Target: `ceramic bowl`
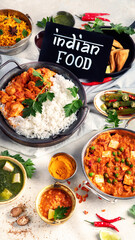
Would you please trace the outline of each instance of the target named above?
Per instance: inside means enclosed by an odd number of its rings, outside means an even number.
[[[0,205],[11,203],[18,199],[20,197],[21,197],[25,189],[26,184],[27,180],[27,177],[26,172],[23,166],[20,162],[15,159],[11,157],[5,156],[0,156],[0,161],[3,160],[9,161],[10,162],[18,166],[22,172],[23,176],[23,184],[21,189],[19,193],[12,198],[11,198],[8,200],[4,201],[0,201]]]
[[[36,200],[36,209],[39,216],[42,220],[48,224],[53,225],[58,225],[65,222],[70,219],[74,212],[76,205],[76,197],[74,193],[70,188],[65,185],[61,183],[57,182],[57,183],[44,187],[38,194]],[[72,207],[71,211],[69,215],[62,219],[60,219],[53,221],[55,220],[50,220],[45,217],[41,214],[39,206],[41,199],[42,195],[47,191],[51,189],[58,189],[62,190],[67,193],[70,197],[72,202]]]

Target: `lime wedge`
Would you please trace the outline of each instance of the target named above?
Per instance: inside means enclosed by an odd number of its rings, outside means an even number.
[[[121,240],[121,238],[119,237],[120,236],[114,233],[109,231],[101,230],[99,234],[100,236],[100,240]]]

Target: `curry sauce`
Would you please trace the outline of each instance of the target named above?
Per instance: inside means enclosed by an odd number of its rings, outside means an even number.
[[[99,135],[87,148],[85,154],[84,161],[84,165],[86,173],[91,182],[99,189],[107,194],[119,197],[128,197],[135,196],[135,143],[135,139],[132,135],[119,131],[114,132],[106,132]]]

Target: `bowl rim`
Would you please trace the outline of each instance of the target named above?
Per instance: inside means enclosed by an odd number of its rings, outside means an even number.
[[[63,223],[69,219],[73,214],[74,210],[75,212],[76,204],[76,197],[74,192],[67,186],[59,182],[55,182],[55,183],[44,187],[39,191],[36,197],[36,203],[35,201],[36,209],[36,210],[40,218],[45,222],[51,225],[57,225]],[[39,208],[39,204],[41,197],[45,191],[46,192],[48,190],[53,189],[57,188],[55,189],[61,189],[67,193],[71,198],[72,202],[72,207],[71,211],[68,216],[62,219],[56,220],[57,221],[51,220],[50,220],[44,217],[40,212]]]
[[[111,195],[106,193],[102,191],[91,182],[86,173],[84,165],[84,158],[86,150],[90,143],[100,135],[106,132],[117,131],[122,131],[130,133],[134,135],[135,135],[135,131],[129,129],[121,128],[109,128],[111,129],[107,129],[99,131],[90,138],[84,146],[82,152],[81,156],[82,158],[82,162],[81,160],[82,165],[82,169],[85,176],[91,187],[98,193],[102,196],[102,195],[108,198],[110,198],[116,200],[129,200],[135,198],[135,196],[125,197],[120,197]]]
[[[71,155],[65,152],[57,152],[59,153],[54,153],[56,154],[52,155],[48,165],[48,171],[50,175],[54,180],[58,182],[63,183],[69,180],[73,177],[74,177],[78,169],[78,167],[76,159]],[[52,175],[51,174],[49,170],[49,167],[53,157],[57,156],[58,155],[65,155],[73,160],[70,161],[73,161],[75,164],[75,171],[74,172],[69,178],[61,179],[56,178]]]
[[[21,170],[23,175],[23,185],[21,189],[18,193],[17,195],[16,195],[12,198],[6,201],[0,201],[0,205],[6,204],[10,203],[14,201],[19,197],[21,196],[25,189],[27,180],[27,176],[25,168],[23,166],[19,161],[12,157],[6,156],[4,156],[0,155],[0,161],[3,160],[8,160],[13,163],[17,165]]]

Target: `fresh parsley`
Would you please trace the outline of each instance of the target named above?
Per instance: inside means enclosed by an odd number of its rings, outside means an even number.
[[[70,207],[65,207],[61,206],[63,207],[58,206],[55,210],[54,216],[54,220],[58,219],[62,219],[66,216],[65,215],[67,212],[69,208]]]
[[[40,21],[39,22],[38,20],[36,25],[41,28],[45,28],[46,27],[46,23],[49,22],[54,22],[54,18],[52,17],[46,17],[48,18],[44,18]]]
[[[11,155],[8,151],[9,150],[6,150],[2,152],[1,153],[2,156],[7,156],[12,157],[19,161],[24,167],[26,171],[27,175],[28,178],[32,178],[33,175],[36,169],[35,170],[34,163],[30,160],[32,159],[28,159],[25,161],[20,155],[20,154]]]
[[[129,35],[135,34],[135,30],[134,29],[130,27],[122,26],[121,22],[120,24],[118,24],[110,23],[110,28],[104,28],[104,22],[100,19],[96,18],[94,22],[89,22],[86,24],[84,24],[84,29],[88,31],[89,31],[93,32],[92,31],[96,32],[103,33],[104,30],[107,30],[105,31],[112,29],[110,30],[115,30],[116,32],[120,34],[121,33],[125,33]]]
[[[45,80],[43,76],[38,72],[35,70],[33,70],[33,76],[38,77],[42,80],[37,80],[35,86],[37,86],[38,87],[43,85],[43,83],[44,83],[48,84],[46,86],[48,85],[50,88],[51,83],[50,82]]]
[[[3,31],[4,30],[0,29],[0,35],[3,35]]]
[[[21,23],[21,20],[17,18],[13,18],[17,23]]]
[[[71,115],[81,108],[83,105],[82,100],[80,99],[75,99],[77,100],[73,100],[71,103],[64,106],[65,116],[67,117]]]
[[[135,218],[135,205],[131,205],[133,206],[129,209],[129,213]]]
[[[110,128],[114,128],[119,126],[120,120],[118,117],[117,112],[114,110],[109,110],[107,119],[106,120],[107,123],[108,121],[109,125],[107,125],[103,128],[105,129]]]
[[[24,29],[23,28],[22,35],[25,37],[29,36],[28,35],[28,31]]]
[[[73,88],[67,88],[71,93],[73,97],[76,97],[79,89],[74,86]]]

